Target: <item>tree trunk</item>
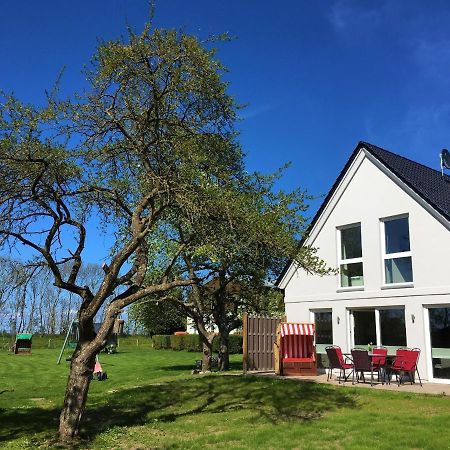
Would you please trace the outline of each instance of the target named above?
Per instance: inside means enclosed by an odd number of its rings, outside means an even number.
[[[229,333],[226,328],[219,331],[219,345],[218,368],[219,371],[228,371],[230,366],[229,361]]]
[[[212,365],[212,350],[214,335],[214,333],[207,331],[206,327],[200,317],[195,317],[194,320],[202,345],[202,372],[207,372],[211,371]]]
[[[70,442],[79,435],[80,428],[80,423],[85,408],[89,387],[93,372],[95,363],[95,354],[87,351],[81,347],[76,349],[71,362],[70,371],[63,407],[60,416],[59,432],[60,440],[64,442]]]
[[[210,372],[212,367],[212,345],[209,345],[209,342],[203,342],[202,345],[202,352],[203,350],[202,359],[202,372]]]

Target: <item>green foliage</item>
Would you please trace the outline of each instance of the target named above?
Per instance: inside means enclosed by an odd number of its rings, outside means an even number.
[[[161,349],[170,349],[172,348],[171,343],[171,336],[169,335],[154,335],[152,338],[153,348],[158,350]]]
[[[186,334],[184,335],[173,335],[169,338],[171,338],[171,342],[172,350],[177,350],[179,351],[184,350],[190,352],[200,352],[202,347],[201,346],[201,342],[199,336],[196,334]]]
[[[242,354],[243,348],[243,339],[242,335],[234,334],[230,334],[229,336],[228,345],[229,353],[232,354]],[[219,352],[219,336],[215,336],[215,337],[213,341],[213,351],[217,353]]]
[[[143,303],[133,304],[129,311],[129,317],[144,328],[149,336],[166,334],[170,335],[177,331],[184,331],[186,328],[186,315],[176,302],[168,300],[160,301],[155,300],[153,301],[148,297],[143,299]]]
[[[305,194],[299,190],[292,193],[274,192],[279,175],[247,174],[235,127],[237,106],[223,77],[225,69],[216,57],[212,44],[178,31],[157,29],[148,25],[138,36],[130,29],[126,38],[101,43],[86,73],[88,85],[84,93],[66,101],[57,100],[57,89],[49,95],[47,105],[40,107],[25,105],[10,95],[0,105],[0,246],[27,245],[37,256],[34,262],[49,266],[56,286],[80,297],[80,343],[91,358],[100,349],[118,311],[148,296],[163,300],[172,289],[181,289],[169,298],[188,309],[189,286],[220,277],[219,290],[205,298],[188,312],[193,316],[211,317],[229,332],[239,324],[239,317],[253,292],[272,280],[289,258],[307,271],[322,274],[330,273],[312,249],[297,247],[305,227]],[[85,226],[92,217],[98,218],[108,235],[115,237],[102,278],[94,289],[80,280],[85,243],[92,228]],[[62,420],[72,414],[82,415],[87,386],[76,398],[66,398]],[[150,334],[158,331],[160,311],[149,309],[149,314],[134,312],[137,319],[149,325]],[[106,303],[104,322],[95,337],[91,331],[93,318]],[[77,435],[79,420],[59,428],[68,432],[64,438]],[[72,374],[83,368],[85,357],[72,361]],[[239,286],[240,292],[226,292],[228,282]]]
[[[152,337],[153,345],[153,349],[170,349],[178,351],[200,352],[202,348],[200,339],[198,334],[185,334],[183,335],[156,335]],[[233,334],[229,336],[229,350],[230,354],[242,354],[243,336]],[[219,336],[215,336],[213,340],[213,351],[217,353],[219,350]]]

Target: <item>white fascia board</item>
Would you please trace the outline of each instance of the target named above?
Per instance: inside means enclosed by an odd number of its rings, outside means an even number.
[[[449,298],[450,294],[450,286],[434,286],[436,287],[413,288],[415,287],[398,289],[394,288],[382,290],[364,291],[359,291],[339,292],[328,294],[315,295],[296,297],[291,297],[287,303],[308,303],[317,304],[319,302],[331,302],[354,301],[373,300],[377,299],[382,300],[390,299],[395,305],[396,299],[407,298],[424,298],[425,301],[420,300],[423,304],[428,303],[435,303],[432,299],[443,297]]]
[[[314,241],[326,222],[326,221],[335,208],[363,161],[366,155],[362,148],[356,155],[333,194],[325,206],[321,214],[316,221],[304,243],[304,245],[308,245],[313,246]],[[280,281],[279,286],[282,290],[286,288],[297,269],[295,262],[293,262]]]
[[[411,197],[421,206],[437,220],[448,230],[450,231],[450,222],[435,209],[425,200],[406,184],[392,172],[382,163],[368,151],[364,148],[362,148],[367,158],[378,168],[395,183],[406,193]]]

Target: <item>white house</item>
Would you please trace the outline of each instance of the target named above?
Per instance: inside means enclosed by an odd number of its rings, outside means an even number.
[[[338,274],[321,277],[300,271],[292,264],[288,264],[278,280],[278,286],[285,290],[285,303],[287,319],[294,322],[316,322],[317,351],[323,353],[326,345],[340,345],[344,351],[370,344],[387,346],[391,351],[400,347],[420,348],[421,352],[418,369],[422,378],[429,381],[450,382],[450,178],[440,172],[365,142],[360,141],[313,220],[305,244],[318,248],[318,254],[328,265],[340,269]]]

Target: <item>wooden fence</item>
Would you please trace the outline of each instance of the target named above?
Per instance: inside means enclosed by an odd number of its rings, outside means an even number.
[[[248,371],[267,371],[274,370],[274,362],[273,345],[276,340],[276,329],[278,324],[282,321],[280,318],[272,317],[249,316],[248,314],[244,314],[243,321],[243,367],[244,373]]]

